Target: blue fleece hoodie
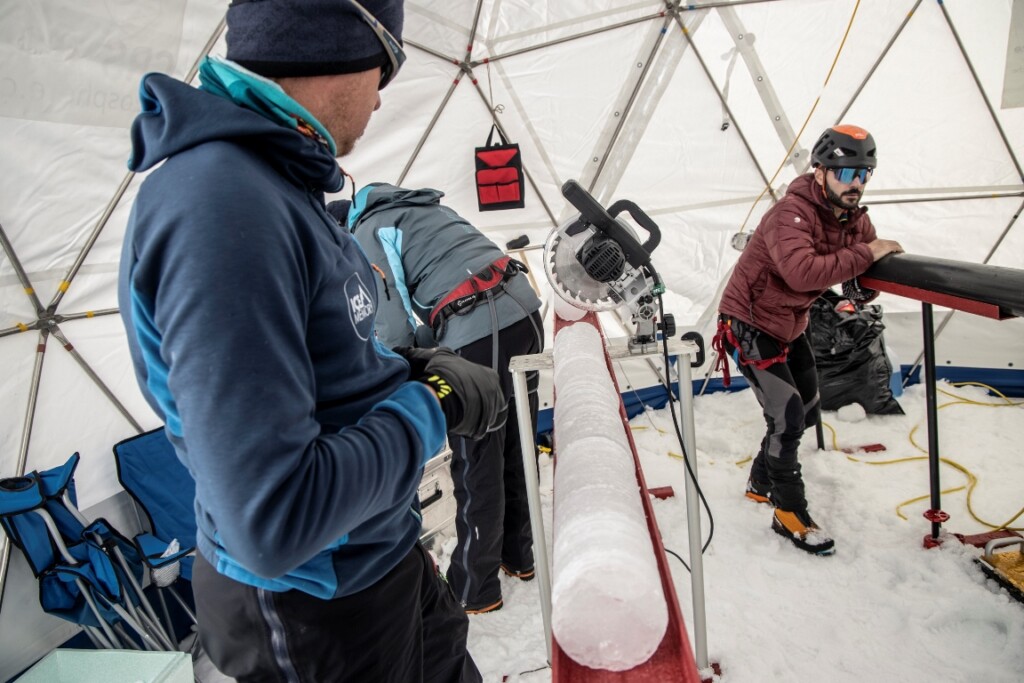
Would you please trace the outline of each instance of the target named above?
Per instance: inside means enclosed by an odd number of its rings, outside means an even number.
[[[421,531],[416,492],[424,462],[443,447],[445,424],[438,404],[428,387],[408,380],[408,363],[375,341],[373,327],[377,304],[373,273],[357,244],[324,210],[323,192],[341,189],[339,166],[322,142],[224,97],[204,92],[157,73],[142,80],[143,111],[133,124],[131,169],[143,172],[160,164],[141,186],[130,217],[122,257],[118,296],[138,381],[148,402],[163,420],[180,457],[195,479],[199,551],[223,574],[248,584],[274,590],[297,588],[320,598],[349,595],[375,583],[408,553]]]

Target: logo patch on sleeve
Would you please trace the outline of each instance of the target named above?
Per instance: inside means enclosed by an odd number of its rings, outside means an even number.
[[[347,279],[345,286],[345,292],[351,321],[356,332],[360,339],[365,340],[371,337],[375,307],[373,299],[358,272]]]

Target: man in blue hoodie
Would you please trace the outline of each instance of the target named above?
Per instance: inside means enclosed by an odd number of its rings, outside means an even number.
[[[126,231],[119,285],[120,307],[139,384],[196,482],[197,550],[193,581],[202,643],[216,667],[239,681],[480,681],[480,675],[466,649],[467,619],[421,544],[417,491],[423,464],[443,446],[446,430],[475,438],[502,425],[504,408],[498,374],[444,351],[408,360],[377,343],[372,330],[378,304],[372,269],[353,239],[325,212],[324,193],[340,191],[344,180],[335,158],[350,152],[404,59],[400,42],[404,8],[399,0],[234,0],[227,11],[227,58],[203,61],[198,90],[159,73],[145,76],[140,87],[142,110],[132,127],[132,171],[154,170],[140,188]]]

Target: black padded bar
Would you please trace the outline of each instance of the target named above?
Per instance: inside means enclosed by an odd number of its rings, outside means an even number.
[[[951,260],[903,254],[892,254],[881,259],[865,272],[861,278],[900,285],[979,302],[998,307],[1003,317],[1024,317],[1024,270],[996,266],[975,264]],[[882,291],[901,292],[879,286]],[[930,303],[944,303],[939,300]]]

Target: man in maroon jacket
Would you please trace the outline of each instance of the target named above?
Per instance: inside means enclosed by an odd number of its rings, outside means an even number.
[[[813,172],[794,179],[785,196],[766,213],[740,257],[721,299],[719,331],[714,344],[733,358],[763,408],[767,430],[751,468],[746,497],[775,506],[771,528],[807,552],[825,556],[834,553],[834,541],[815,524],[808,512],[797,452],[803,430],[816,422],[819,408],[818,384],[813,354],[805,332],[811,305],[828,287],[846,282],[849,289],[864,293],[852,281],[885,255],[904,251],[897,241],[878,239],[866,209],[859,205],[861,195],[876,166],[876,148],[872,135],[857,126],[841,125],[825,130],[812,149]],[[727,372],[727,364],[722,353],[719,360]],[[875,294],[863,294],[862,301],[870,300]]]

